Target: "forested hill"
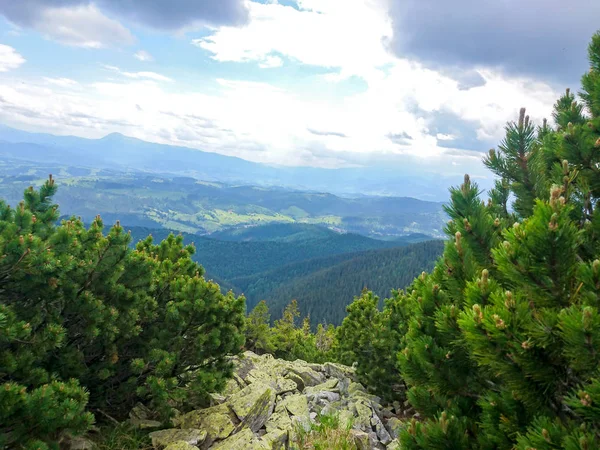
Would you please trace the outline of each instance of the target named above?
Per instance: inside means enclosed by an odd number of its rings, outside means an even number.
[[[392,289],[405,289],[421,272],[432,270],[435,260],[443,253],[443,241],[430,241],[403,247],[361,252],[339,263],[290,280],[268,292],[259,292],[247,291],[248,302],[266,299],[273,317],[280,317],[285,307],[292,299],[296,299],[302,316],[310,316],[313,322],[323,322],[339,325],[346,315],[346,306],[366,288],[372,291],[382,299],[388,297]]]
[[[196,249],[195,259],[203,265],[209,275],[225,280],[229,280],[264,272],[289,264],[315,258],[384,248],[397,247],[405,244],[397,241],[391,242],[377,240],[354,234],[341,234],[332,232],[328,237],[299,240],[295,242],[263,241],[224,241],[186,233],[181,233],[184,237],[186,243],[193,243]],[[173,231],[165,229],[152,229],[140,227],[126,227],[131,230],[134,241],[142,240],[150,234],[158,241],[162,240]]]
[[[431,241],[413,244],[428,237],[421,235],[410,235],[394,241],[382,241],[354,234],[340,234],[322,227],[297,224],[282,224],[257,227],[220,233],[221,240],[183,233],[185,243],[193,243],[196,249],[195,259],[205,268],[207,277],[216,280],[224,290],[233,290],[246,296],[248,308],[252,308],[261,300],[266,300],[273,309],[273,317],[277,318],[287,303],[298,298],[301,313],[310,314],[314,323],[321,322],[340,323],[345,313],[345,308],[364,287],[374,290],[378,295],[387,296],[392,288],[405,288],[419,272],[429,269],[442,249],[441,241]],[[134,243],[150,235],[157,241],[164,239],[171,231],[166,229],[152,229],[140,227],[125,227],[131,230]]]

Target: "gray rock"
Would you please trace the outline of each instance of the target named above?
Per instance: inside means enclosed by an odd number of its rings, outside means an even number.
[[[262,428],[269,418],[274,410],[276,393],[272,387],[261,383],[254,383],[231,397],[227,403],[234,412],[241,422],[248,426],[254,432]]]
[[[205,440],[207,436],[207,430],[189,429],[169,429],[152,432],[148,435],[151,438],[153,447],[157,449],[161,449],[173,443],[180,442],[184,442],[188,444],[196,446],[202,444]]]
[[[399,435],[399,433],[403,425],[402,421],[395,417],[391,417],[393,418],[388,419],[386,425],[386,427],[392,439],[397,439]]]

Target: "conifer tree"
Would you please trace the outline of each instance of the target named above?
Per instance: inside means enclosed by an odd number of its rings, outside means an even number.
[[[57,187],[51,177],[39,190],[27,189],[23,202],[13,209],[0,201],[0,446],[32,445],[41,448],[58,440],[64,433],[82,433],[93,421],[92,412],[110,407],[111,415],[122,418],[136,401],[145,400],[164,420],[172,414],[174,406],[184,408],[206,400],[208,393],[221,388],[233,369],[226,355],[238,353],[243,344],[244,299],[222,294],[216,284],[204,280],[202,268],[192,261],[193,247],[184,247],[181,237],[172,236],[155,246],[150,237],[138,244],[135,250],[129,249],[130,237],[118,222],[104,235],[102,221],[98,216],[87,229],[79,219],[66,220],[57,226],[58,209],[51,201]]]
[[[423,274],[384,308],[384,313],[394,306],[397,319],[391,326],[400,336],[388,341],[388,348],[398,348],[398,379],[408,384],[407,398],[422,417],[407,424],[400,434],[403,449],[592,449],[600,446],[600,212],[600,34],[595,35],[589,48],[590,70],[582,79],[581,104],[569,90],[555,104],[553,127],[545,121],[537,129],[522,109],[517,121],[507,124],[506,136],[497,150],[491,151],[484,163],[499,177],[486,205],[480,200],[478,187],[467,177],[461,188],[451,190],[451,203],[446,210],[451,220],[446,228],[449,238],[442,257],[431,274]],[[377,341],[377,333],[363,329],[377,314],[375,304],[362,298],[352,306],[340,333],[358,349]],[[373,384],[377,356],[364,352],[358,370]]]
[[[267,303],[263,300],[257,304],[255,308],[249,314],[246,321],[246,348],[251,351],[255,352],[259,354],[266,353],[273,353],[275,349],[273,342],[273,334],[270,325],[270,315]]]

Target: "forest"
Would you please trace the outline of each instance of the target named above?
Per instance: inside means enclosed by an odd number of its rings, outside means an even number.
[[[233,372],[230,357],[247,349],[290,360],[301,358],[309,362],[333,361],[356,367],[360,380],[370,392],[388,402],[408,405],[412,416],[399,418],[399,448],[413,450],[444,449],[592,450],[600,447],[600,163],[600,33],[595,34],[589,46],[589,71],[582,76],[578,98],[569,89],[555,102],[552,120],[534,124],[523,107],[517,117],[506,125],[504,138],[483,160],[497,182],[486,198],[468,174],[461,185],[450,188],[450,202],[443,208],[449,217],[441,256],[406,287],[396,286],[383,301],[367,286],[348,307],[341,325],[311,325],[318,317],[300,319],[299,302],[292,300],[272,322],[267,302],[261,302],[247,315],[244,297],[222,292],[217,284],[206,279],[203,267],[192,256],[198,250],[178,236],[135,238],[118,222],[107,230],[99,215],[89,225],[75,217],[58,221],[60,213],[53,199],[58,187],[52,176],[38,189],[28,188],[17,206],[0,203],[0,447],[36,449],[58,448],[68,438],[89,432],[95,424],[124,420],[136,403],[146,404],[164,424],[204,403],[223,390]],[[364,257],[339,262],[362,283],[361,272],[372,260],[383,261],[381,271],[390,271],[406,257],[439,254],[438,243],[425,242],[398,249],[369,250]],[[242,275],[251,263],[240,260],[240,270],[232,268],[228,276]],[[337,272],[315,274],[326,278],[336,290],[346,289],[331,281]],[[309,294],[313,282],[305,279],[304,288]]]

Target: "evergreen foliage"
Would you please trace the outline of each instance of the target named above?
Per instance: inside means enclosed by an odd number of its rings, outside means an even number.
[[[506,136],[497,150],[492,150],[484,162],[499,178],[486,205],[480,198],[477,186],[466,176],[463,186],[451,190],[451,202],[446,209],[451,220],[445,229],[450,238],[432,273],[422,273],[405,292],[397,292],[380,314],[370,293],[366,293],[348,308],[349,314],[339,331],[342,353],[359,362],[359,373],[384,395],[390,389],[378,381],[384,376],[407,384],[406,398],[422,417],[407,424],[400,434],[402,449],[592,449],[600,446],[600,171],[600,33],[593,37],[589,50],[591,69],[582,79],[581,104],[569,90],[556,102],[553,127],[546,122],[536,128],[522,109],[517,121],[507,124]],[[395,350],[398,363],[380,374],[382,354],[378,347]],[[380,322],[383,315],[395,315],[382,334]]]
[[[221,294],[218,285],[203,280],[203,269],[192,260],[193,247],[183,245],[182,238],[171,235],[157,246],[150,237],[139,243],[135,250],[129,249],[130,237],[118,223],[104,235],[102,220],[98,216],[87,229],[80,220],[73,218],[56,225],[58,210],[51,200],[57,188],[51,177],[40,190],[28,189],[22,202],[14,209],[0,201],[0,446],[43,448],[53,446],[68,434],[79,434],[94,422],[91,412],[109,407],[112,415],[120,418],[139,400],[147,402],[165,419],[172,414],[173,408],[204,401],[208,393],[220,389],[232,371],[226,355],[237,353],[243,345],[244,299]]]
[[[322,324],[318,325],[315,333],[312,332],[309,317],[304,318],[300,327],[298,322],[300,314],[297,303],[294,299],[285,309],[280,319],[276,320],[273,327],[269,327],[270,317],[269,308],[265,301],[260,302],[250,313],[247,318],[246,333],[246,348],[257,353],[270,353],[280,358],[292,361],[298,359],[310,362],[321,363],[334,359],[333,349],[336,344],[335,327],[332,325],[326,326]]]

